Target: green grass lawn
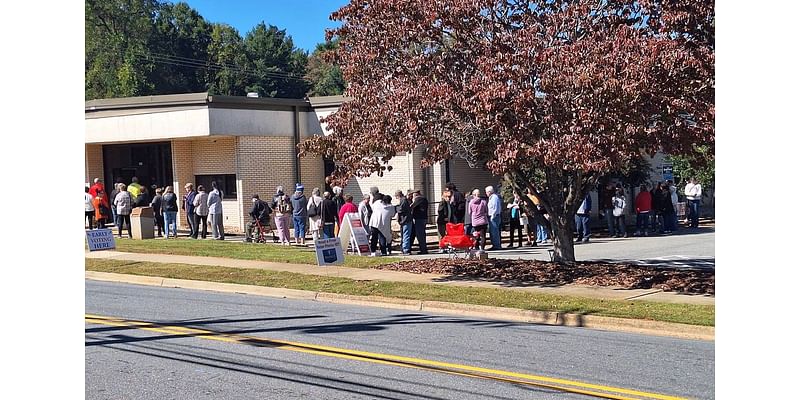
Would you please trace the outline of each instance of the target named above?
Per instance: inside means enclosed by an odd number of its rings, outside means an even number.
[[[586,314],[635,319],[640,319],[708,326],[714,326],[715,306],[660,303],[641,301],[604,300],[571,296],[559,296],[504,289],[459,287],[446,285],[404,283],[400,282],[363,281],[341,278],[254,269],[145,262],[136,262],[86,258],[86,270],[103,272],[252,285],[355,295],[372,295],[407,299],[450,302],[514,308],[530,310]],[[236,243],[214,243],[208,246],[203,242],[186,241],[193,247],[210,251],[216,248],[235,252]],[[239,258],[256,255],[282,248],[274,246],[253,245],[245,247]],[[125,247],[136,247],[142,252],[154,252],[148,248],[164,241],[141,241],[122,240],[117,243],[125,243]],[[219,255],[220,254],[170,253],[172,242],[157,245],[167,254]],[[306,260],[292,253],[292,259]],[[127,248],[123,251],[135,251]]]
[[[166,239],[133,240],[125,238],[116,238],[116,250],[125,252],[140,253],[219,257],[236,259],[317,265],[314,249],[301,247],[211,240],[195,240],[182,238],[165,240]],[[349,267],[367,268],[375,265],[399,261],[399,257],[362,257],[345,257],[344,266]]]

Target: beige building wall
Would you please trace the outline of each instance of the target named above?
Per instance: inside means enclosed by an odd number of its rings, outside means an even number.
[[[450,167],[450,172],[451,180],[456,186],[458,190],[466,195],[474,188],[479,188],[482,194],[485,194],[485,187],[491,185],[497,189],[499,184],[502,180],[501,177],[492,175],[488,170],[484,170],[480,168],[470,168],[467,162],[461,159],[452,159],[449,161]]]
[[[102,145],[96,144],[85,144],[85,183],[91,186],[95,178],[104,179]],[[104,185],[108,185],[108,183],[103,181]],[[111,189],[106,189],[110,192]]]
[[[305,192],[307,196],[311,196],[311,191],[316,187],[320,188],[321,193],[325,191],[324,172],[324,165],[322,157],[314,157],[308,156],[300,159],[301,182],[305,185]]]
[[[245,218],[248,214],[252,206],[251,195],[257,192],[262,200],[270,202],[275,193],[276,186],[282,185],[286,193],[291,195],[295,185],[294,162],[295,154],[292,137],[239,136],[236,142],[236,151],[238,158],[237,183],[240,187],[239,191],[240,203],[239,209],[240,217],[239,225],[243,228],[249,217]]]

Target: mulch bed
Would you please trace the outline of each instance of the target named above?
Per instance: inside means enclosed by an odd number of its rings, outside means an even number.
[[[629,289],[660,289],[664,291],[714,295],[715,275],[714,270],[698,269],[651,267],[638,265],[595,262],[577,262],[571,265],[535,260],[523,260],[491,259],[483,261],[477,260],[438,258],[408,261],[380,265],[372,268],[418,273],[430,273],[450,275],[455,278],[480,279],[520,284],[553,285],[578,284],[596,286],[611,286]]]

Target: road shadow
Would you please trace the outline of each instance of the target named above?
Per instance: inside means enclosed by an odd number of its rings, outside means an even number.
[[[323,316],[304,316],[269,318],[233,319],[218,318],[211,320],[175,321],[156,321],[128,326],[96,327],[86,328],[85,333],[106,333],[116,331],[136,330],[144,328],[155,328],[173,326],[213,331],[211,334],[202,332],[191,333],[171,334],[143,338],[139,337],[119,338],[102,341],[85,342],[86,347],[131,342],[170,339],[198,336],[221,335],[240,335],[279,332],[288,332],[308,334],[336,334],[352,332],[372,332],[386,330],[393,326],[408,325],[453,324],[479,327],[498,328],[518,327],[544,324],[517,323],[511,322],[409,313],[410,314],[397,314],[386,317],[364,322],[346,322],[249,328],[227,329],[225,325],[236,322],[261,322],[295,320],[314,318],[327,318]]]

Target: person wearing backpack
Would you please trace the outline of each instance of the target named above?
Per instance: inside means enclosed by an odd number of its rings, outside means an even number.
[[[309,219],[309,228],[313,240],[315,241],[321,237],[320,232],[322,228],[321,215],[321,208],[323,199],[320,195],[320,188],[317,187],[312,190],[312,194],[308,201],[307,208],[307,212]]]
[[[276,186],[276,194],[273,198],[271,206],[275,213],[275,219],[276,229],[279,235],[279,240],[282,245],[290,245],[289,222],[292,213],[291,200],[289,196],[284,193],[282,186]]]
[[[177,228],[178,224],[177,220],[178,206],[178,197],[174,192],[172,186],[167,186],[162,197],[162,211],[164,215],[165,225],[165,236],[168,240],[170,236],[170,227],[172,227],[173,237],[177,239]]]
[[[307,213],[307,209],[308,201],[304,194],[304,185],[297,182],[295,192],[291,199],[293,224],[294,228],[294,237],[296,245],[305,245],[305,241]]]

